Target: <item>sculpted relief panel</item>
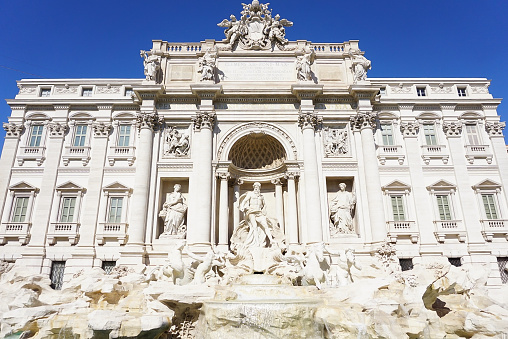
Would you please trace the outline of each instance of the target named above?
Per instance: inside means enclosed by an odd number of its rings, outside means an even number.
[[[165,129],[164,135],[163,156],[167,158],[180,157],[186,157],[189,155],[190,147],[190,128],[184,129],[178,129],[174,127],[169,127]]]
[[[331,127],[324,127],[323,132],[324,151],[326,157],[335,157],[348,154],[349,152],[349,142],[348,131],[346,125],[341,126]]]

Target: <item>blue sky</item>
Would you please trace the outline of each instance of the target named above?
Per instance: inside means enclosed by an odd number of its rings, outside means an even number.
[[[164,1],[98,0],[77,1],[47,0],[43,1],[3,0],[0,4],[0,99],[14,98],[17,92],[16,80],[26,78],[143,78],[143,67],[139,49],[150,49],[152,38],[175,42],[194,42],[210,39],[220,40],[224,37],[222,28],[215,25],[231,14],[239,15],[242,0],[198,1]],[[484,77],[492,80],[490,90],[495,98],[508,97],[508,0],[452,0],[334,1],[272,0],[270,6],[274,13],[294,22],[294,26],[286,29],[286,37],[291,40],[303,39],[315,42],[340,42],[358,39],[373,67],[368,76],[373,77]],[[0,100],[0,117],[4,123],[11,112],[5,100]],[[498,111],[504,121],[508,120],[508,102],[500,105]],[[0,146],[5,134],[2,128],[0,135]]]

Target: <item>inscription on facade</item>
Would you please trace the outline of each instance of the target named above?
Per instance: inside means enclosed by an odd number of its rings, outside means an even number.
[[[296,77],[295,72],[295,67],[294,62],[220,62],[218,66],[219,71],[218,72],[220,81],[295,81]]]

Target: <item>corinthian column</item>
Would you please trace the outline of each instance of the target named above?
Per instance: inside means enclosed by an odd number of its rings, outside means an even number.
[[[215,120],[215,112],[198,112],[192,119],[194,127],[194,133],[193,144],[198,146],[193,147],[193,160],[194,158],[193,173],[189,185],[189,189],[190,197],[189,202],[188,221],[187,242],[192,245],[200,245],[209,246],[211,241],[211,215],[213,175],[212,170],[212,133]]]
[[[148,204],[152,154],[153,136],[154,130],[158,127],[160,120],[155,111],[150,113],[139,113],[137,116],[137,126],[139,130],[139,140],[136,155],[136,166],[135,181],[132,199],[131,217],[129,221],[129,232],[128,245],[144,245],[145,240],[144,238],[147,221]]]
[[[508,171],[502,170],[508,168],[508,155],[506,151],[506,146],[504,141],[503,130],[507,124],[504,122],[487,122],[485,126],[487,132],[490,138],[492,144],[494,156],[499,169],[499,175],[501,179],[501,182],[506,199],[508,202]]]
[[[307,243],[314,243],[323,241],[321,205],[316,148],[315,139],[315,129],[321,121],[313,112],[302,112],[299,116],[298,122],[303,134],[304,164],[305,199],[307,214]]]
[[[219,209],[219,250],[228,250],[228,226],[229,216],[228,201],[229,203],[228,194],[228,181],[230,176],[229,173],[218,173],[217,175],[220,180],[220,193],[219,200],[220,198]]]
[[[355,116],[350,118],[352,130],[356,133],[360,133],[361,137],[363,153],[363,163],[365,171],[365,183],[367,191],[368,208],[370,219],[372,238],[373,243],[383,241],[386,237],[386,228],[384,212],[383,201],[378,165],[376,160],[376,153],[373,133],[376,127],[377,114],[370,112],[360,112]]]

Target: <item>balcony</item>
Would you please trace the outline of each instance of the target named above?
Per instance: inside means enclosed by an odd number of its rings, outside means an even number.
[[[457,220],[440,220],[438,221],[434,221],[436,229],[436,231],[434,232],[437,239],[440,243],[444,242],[446,238],[457,238],[461,242],[465,242],[466,238],[466,233],[462,226],[462,222]]]
[[[90,159],[90,147],[88,146],[66,146],[64,155],[62,157],[63,162],[64,166],[67,166],[71,160],[74,160],[81,161],[84,167],[87,165]]]
[[[9,239],[13,239],[18,241],[22,245],[26,245],[30,238],[30,233],[31,223],[21,222],[18,223],[14,222],[8,222],[6,223],[2,223],[0,229],[0,245],[6,244]]]
[[[115,161],[122,160],[127,161],[129,166],[132,166],[135,160],[135,147],[133,146],[112,146],[109,153],[108,158],[109,165],[112,166],[114,165]]]
[[[29,160],[36,161],[38,166],[41,166],[45,159],[45,147],[41,146],[27,147],[29,146],[25,147],[20,147],[20,152],[17,158],[19,166],[22,166],[26,160]]]
[[[112,239],[116,241],[122,245],[126,244],[127,240],[127,233],[128,223],[100,223],[96,234],[96,238],[99,245],[104,245],[107,239]]]
[[[469,163],[473,164],[475,159],[486,159],[487,164],[491,164],[493,156],[488,145],[467,145],[465,146],[466,152],[466,157]]]
[[[508,241],[508,220],[500,219],[489,219],[487,220],[481,220],[482,228],[482,233],[486,241],[491,242],[495,236],[504,236]]]
[[[58,239],[64,239],[68,241],[71,245],[75,245],[78,241],[79,237],[79,223],[69,223],[59,222],[57,223],[51,223],[50,228],[47,234],[47,240],[50,245],[54,245]]]
[[[446,146],[444,145],[423,145],[421,146],[422,152],[422,158],[425,164],[427,165],[429,164],[431,159],[438,159],[442,160],[443,164],[447,164],[449,159],[449,155],[446,152]]]
[[[404,237],[410,239],[412,243],[417,243],[419,236],[419,232],[416,228],[416,224],[415,221],[388,221],[388,237],[392,243],[396,243],[398,238],[402,238]]]
[[[381,145],[377,147],[377,156],[379,161],[381,165],[385,165],[387,159],[396,159],[401,166],[404,162],[405,156],[403,152],[402,146],[398,145]]]

